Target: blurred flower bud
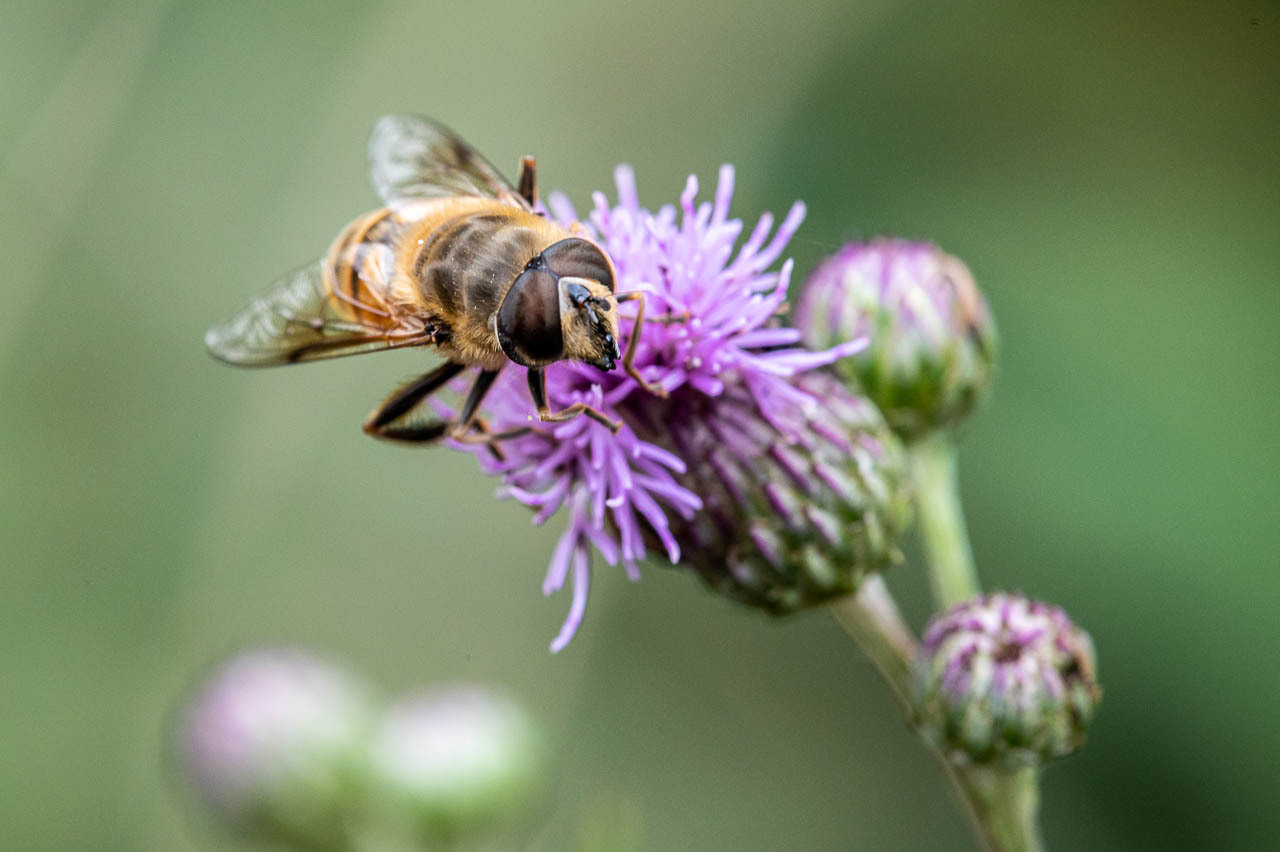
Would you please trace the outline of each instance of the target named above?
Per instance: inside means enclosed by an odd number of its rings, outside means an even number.
[[[200,686],[182,714],[179,750],[184,770],[200,798],[225,823],[246,836],[307,849],[340,848],[362,793],[362,774],[372,717],[369,691],[345,671],[294,649],[263,649],[243,653],[225,662]]]
[[[504,832],[516,831],[543,791],[547,772],[543,740],[523,708],[494,688],[477,684],[463,684],[430,690],[400,701],[387,713],[374,738],[373,761],[376,789],[382,807],[403,825],[403,829],[421,848],[469,848]]]
[[[994,593],[960,603],[932,620],[925,630],[918,672],[920,726],[925,735],[952,757],[980,763],[998,760],[1022,764],[1066,755],[1083,745],[1085,732],[1101,696],[1093,646],[1089,635],[1072,624],[1062,609],[1017,595]]]
[[[772,423],[732,392],[694,400],[701,410],[663,424],[666,435],[654,434],[649,440],[664,442],[691,465],[676,481],[702,499],[702,511],[671,519],[671,527],[684,559],[714,591],[779,614],[818,604],[853,591],[864,575],[885,567],[898,558],[897,539],[909,517],[901,446],[872,403],[848,391],[834,377],[814,371],[792,380],[801,399],[776,409]]]
[[[796,323],[809,347],[820,348],[867,335],[871,344],[859,353],[836,363],[835,368],[846,381],[852,381],[878,405],[895,432],[910,441],[934,429],[955,425],[969,414],[990,383],[997,346],[996,328],[985,300],[964,263],[931,245],[884,238],[866,244],[849,243],[817,268],[808,281],[796,308]]]

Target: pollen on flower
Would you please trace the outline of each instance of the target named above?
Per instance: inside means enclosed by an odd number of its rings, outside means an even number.
[[[621,369],[609,373],[571,362],[558,362],[547,369],[547,394],[554,410],[583,401],[623,424],[617,435],[585,416],[561,423],[535,423],[529,433],[503,443],[500,460],[481,445],[454,443],[455,448],[472,452],[486,471],[503,479],[499,495],[528,505],[539,525],[563,509],[566,525],[553,551],[543,583],[544,595],[569,585],[573,592],[568,616],[550,648],[557,652],[569,643],[584,618],[594,552],[608,565],[620,565],[631,580],[639,579],[638,563],[654,548],[673,564],[681,561],[689,539],[683,533],[704,507],[703,499],[684,478],[690,466],[704,464],[663,439],[675,424],[687,424],[711,416],[707,427],[724,430],[720,422],[730,416],[757,424],[786,440],[797,438],[795,410],[812,408],[814,397],[793,380],[800,374],[857,351],[862,341],[845,342],[818,353],[800,347],[800,331],[780,326],[775,319],[785,303],[792,270],[791,260],[771,270],[804,218],[804,205],[797,201],[775,230],[773,217],[765,212],[742,243],[743,222],[729,217],[734,172],[723,165],[712,201],[697,201],[698,181],[691,175],[677,205],[664,205],[654,212],[640,205],[632,169],[622,165],[615,170],[616,204],[597,191],[584,230],[609,252],[618,272],[617,291],[642,290],[646,295],[646,315],[663,321],[645,323],[635,362],[645,380],[663,386],[667,399],[649,393]],[[532,422],[524,368],[507,368],[487,400],[489,428],[500,432]],[[577,211],[561,193],[549,197],[548,214],[567,228],[579,220]],[[621,336],[633,334],[634,303],[623,304]],[[732,401],[733,410],[716,410],[716,400]],[[746,441],[754,452],[760,441]]]

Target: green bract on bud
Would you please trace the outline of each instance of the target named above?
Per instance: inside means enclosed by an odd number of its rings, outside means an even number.
[[[545,744],[533,721],[521,706],[493,687],[467,684],[430,690],[397,702],[386,715],[376,735],[373,748],[373,768],[380,807],[389,820],[396,822],[417,848],[472,848],[471,844],[495,842],[495,837],[515,830],[546,788]]]
[[[691,465],[676,480],[703,500],[700,511],[671,518],[670,528],[682,552],[681,564],[694,568],[711,589],[780,615],[852,592],[862,577],[898,559],[897,538],[909,518],[902,448],[872,403],[851,393],[830,375],[814,372],[795,378],[790,387],[799,393],[791,406],[778,406],[775,422],[764,419],[757,407],[729,392],[697,402],[703,410],[668,425],[662,440]]]
[[[265,649],[244,653],[225,662],[197,690],[182,714],[179,749],[183,768],[200,799],[223,822],[246,837],[307,849],[341,848],[363,795],[363,769],[372,718],[369,691],[343,669],[295,650]]]
[[[837,362],[836,369],[843,378],[853,382],[877,404],[894,430],[908,441],[935,429],[955,425],[968,415],[990,384],[997,345],[996,328],[985,300],[965,264],[929,244],[883,238],[866,244],[848,244],[820,265],[809,278],[796,310],[796,323],[808,345],[817,348],[866,336],[870,344],[860,353]]]
[[[982,763],[1001,760],[1016,764],[1063,756],[1080,747],[1100,697],[1094,650],[1089,635],[1075,626],[1061,609],[1016,595],[994,593],[958,604],[929,622],[924,634],[918,672],[918,708],[921,731],[953,759]]]

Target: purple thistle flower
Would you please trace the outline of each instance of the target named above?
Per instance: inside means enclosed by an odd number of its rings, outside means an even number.
[[[1093,646],[1089,635],[1075,626],[1061,609],[1017,595],[996,592],[961,603],[934,618],[924,632],[919,671],[921,729],[944,748],[978,762],[1004,758],[1022,762],[1068,754],[1083,743],[1086,728],[1100,698]]]
[[[669,392],[666,400],[648,392],[621,370],[605,374],[587,365],[560,361],[547,370],[547,391],[553,409],[584,401],[624,424],[616,436],[586,416],[562,423],[538,423],[528,396],[523,368],[507,368],[487,400],[489,426],[497,432],[529,425],[530,433],[502,443],[500,460],[476,444],[453,444],[476,455],[485,470],[504,479],[499,493],[531,507],[537,524],[564,508],[567,524],[555,548],[542,588],[549,595],[570,582],[573,592],[569,615],[551,646],[553,653],[566,646],[582,621],[588,592],[593,548],[610,565],[620,564],[631,579],[639,579],[638,564],[654,547],[675,565],[684,558],[705,499],[689,476],[691,467],[707,464],[671,438],[685,425],[709,428],[727,446],[746,453],[804,438],[805,415],[820,408],[818,399],[795,381],[800,374],[856,352],[864,343],[847,340],[818,353],[800,347],[800,331],[779,326],[775,318],[785,306],[792,262],[770,271],[803,219],[804,207],[797,201],[776,230],[767,212],[736,249],[744,224],[728,217],[734,170],[723,165],[713,201],[697,203],[698,181],[691,175],[678,203],[653,212],[640,206],[631,169],[621,165],[615,173],[619,201],[613,205],[597,192],[586,229],[611,256],[618,271],[618,291],[644,290],[647,318],[636,358],[642,376]],[[558,193],[549,199],[550,214],[567,227],[577,220],[575,209]],[[623,337],[632,331],[624,313]]]

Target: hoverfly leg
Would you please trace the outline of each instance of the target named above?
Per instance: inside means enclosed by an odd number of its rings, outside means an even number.
[[[460,439],[467,435],[476,419],[481,404],[491,388],[500,370],[481,370],[467,397],[459,416],[453,423],[450,429],[449,438]]]
[[[666,398],[669,394],[663,386],[648,381],[642,377],[634,363],[645,319],[645,299],[642,291],[632,291],[615,296],[617,302],[634,301],[638,303],[634,321],[632,333],[629,338],[622,362],[623,370],[636,381],[644,390],[661,398]]]
[[[558,412],[552,413],[548,407],[541,408],[538,413],[541,421],[546,422],[562,422],[571,420],[579,415],[585,415],[609,429],[612,433],[616,434],[621,429],[622,423],[611,419],[593,407],[581,402],[577,402]]]
[[[672,325],[688,321],[691,317],[691,313],[687,310],[679,312],[679,313],[645,317],[644,321],[648,323],[663,325]]]
[[[485,419],[478,416],[473,423],[474,431],[458,436],[450,436],[454,440],[466,444],[486,443],[495,445],[499,442],[522,437],[534,431],[532,426],[519,427],[499,432],[493,432]]]
[[[461,443],[487,443],[489,452],[500,461],[506,460],[497,444],[501,441],[527,434],[532,429],[524,427],[497,433],[491,432],[485,420],[478,416],[479,407],[495,381],[500,370],[483,370],[479,375],[469,394],[459,418],[450,429],[448,437]],[[474,426],[476,433],[471,433]]]
[[[372,436],[386,439],[417,443],[431,442],[442,438],[450,427],[450,423],[439,421],[414,424],[397,424],[400,420],[410,413],[428,397],[464,370],[464,365],[449,361],[399,389],[372,413],[363,425],[364,431]]]
[[[474,425],[475,431],[459,436],[451,436],[454,440],[464,444],[485,444],[491,455],[499,461],[506,461],[499,443],[527,435],[533,431],[532,427],[520,427],[500,432],[492,432],[484,418],[476,418]]]
[[[385,440],[416,444],[434,443],[445,437],[450,427],[450,423],[443,421],[433,421],[421,425],[411,426],[388,426],[376,431],[366,430],[370,435]]]
[[[538,191],[536,171],[536,159],[532,156],[524,156],[521,161],[520,173],[517,186],[519,194],[531,207],[537,203],[538,197]]]
[[[581,402],[577,402],[558,412],[553,413],[550,409],[546,395],[544,370],[532,367],[528,371],[528,381],[531,394],[541,422],[561,422],[569,420],[583,413],[616,434],[622,426],[621,422],[612,420],[593,407]]]
[[[505,433],[496,435],[492,432],[486,419],[482,417],[476,417],[474,421],[474,433],[470,432],[455,439],[462,443],[483,443],[490,454],[496,460],[500,462],[507,460],[498,443]]]

